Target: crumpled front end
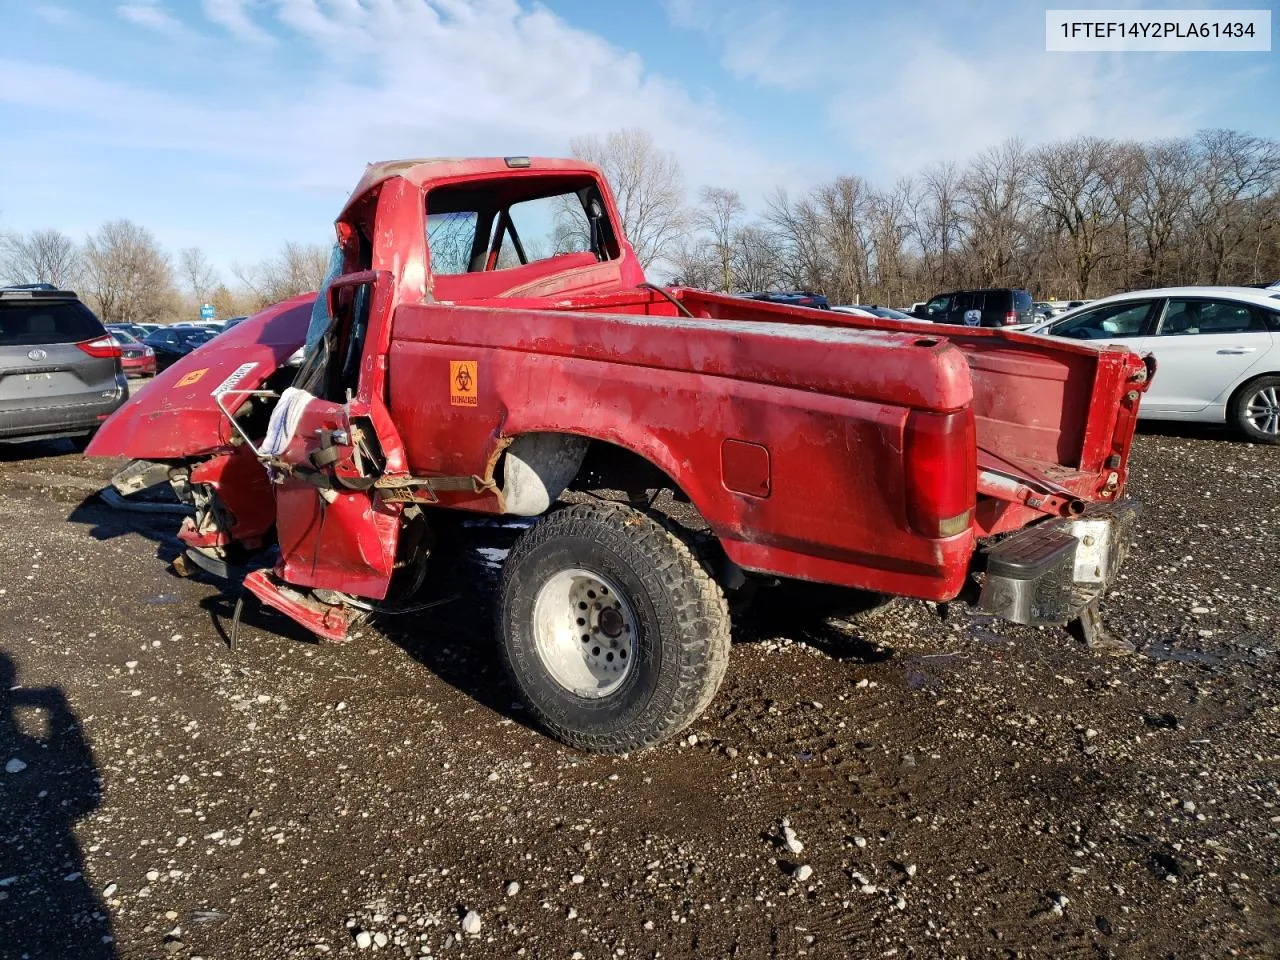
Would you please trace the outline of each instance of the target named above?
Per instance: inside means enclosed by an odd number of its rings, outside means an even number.
[[[154,461],[165,461],[212,455],[231,444],[234,431],[218,405],[218,398],[230,391],[260,389],[286,365],[291,355],[304,344],[315,295],[311,292],[266,308],[179,360],[140,390],[102,425],[86,451],[87,456],[121,457]],[[246,399],[241,396],[226,400],[229,409],[236,411]]]

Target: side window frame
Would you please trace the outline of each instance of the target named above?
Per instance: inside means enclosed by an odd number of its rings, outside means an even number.
[[[1155,335],[1159,325],[1152,318],[1162,319],[1168,300],[1154,298],[1150,300],[1138,300],[1124,303],[1126,307],[1146,304],[1147,313],[1138,331],[1132,334],[1121,334],[1109,335],[1119,339],[1133,339]],[[1049,332],[1056,336],[1069,336],[1059,332],[1059,328],[1091,316],[1102,313],[1118,304],[1107,304],[1088,309],[1055,325]]]
[[[1233,336],[1251,333],[1264,333],[1277,329],[1274,322],[1269,322],[1259,309],[1251,304],[1237,301],[1225,300],[1209,297],[1186,296],[1166,298],[1157,323],[1153,325],[1152,336],[1163,337],[1213,335],[1224,335]],[[1191,333],[1164,334],[1164,325],[1173,303],[1197,303],[1203,307],[1215,305],[1225,305],[1235,308],[1242,308],[1250,315],[1251,321],[1260,323],[1262,328],[1231,331],[1208,330]]]

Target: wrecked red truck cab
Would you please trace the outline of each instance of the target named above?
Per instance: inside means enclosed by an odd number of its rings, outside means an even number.
[[[549,732],[578,747],[619,753],[657,743],[684,728],[707,706],[723,675],[730,645],[726,594],[760,577],[805,580],[945,602],[968,591],[981,567],[983,608],[1024,623],[1096,622],[1096,602],[1120,565],[1134,512],[1122,496],[1137,407],[1151,372],[1133,353],[1003,332],[872,320],[647,283],[599,170],[572,160],[507,159],[386,162],[369,167],[338,220],[334,262],[321,294],[265,310],[175,365],[106,424],[88,452],[139,459],[116,479],[122,493],[165,478],[196,508],[180,534],[194,563],[226,576],[247,556],[278,548],[273,563],[244,577],[246,590],[325,637],[341,639],[355,620],[404,609],[424,581],[440,510],[539,518],[505,560],[496,618],[500,652],[519,695]],[[657,506],[661,490],[688,504],[695,521],[677,520]],[[296,372],[285,360],[303,346]]]

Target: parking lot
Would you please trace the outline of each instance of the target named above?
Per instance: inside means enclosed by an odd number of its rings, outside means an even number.
[[[432,591],[448,602],[413,620],[369,630],[346,646],[320,645],[282,619],[250,613],[233,652],[224,641],[232,607],[213,585],[172,574],[174,517],[117,513],[94,497],[114,468],[51,443],[0,448],[1,667],[16,670],[0,720],[0,845],[0,955],[103,957],[306,957],[378,951],[403,956],[675,957],[1022,955],[1266,956],[1280,938],[1277,634],[1280,629],[1280,450],[1234,442],[1215,431],[1147,429],[1136,439],[1129,493],[1145,502],[1139,537],[1106,612],[1110,626],[1143,650],[1130,658],[1092,656],[1062,631],[1022,627],[906,602],[863,624],[820,617],[797,595],[769,597],[737,618],[730,675],[710,709],[682,742],[623,759],[577,754],[528,727],[495,665],[487,597],[513,529],[484,525],[463,528],[462,563],[442,564]],[[804,847],[796,854],[781,845],[783,817]],[[467,911],[478,914],[479,932],[463,932]]]

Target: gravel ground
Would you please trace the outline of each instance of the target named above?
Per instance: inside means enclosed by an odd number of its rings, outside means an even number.
[[[444,957],[1087,956],[1275,956],[1280,949],[1280,701],[1275,675],[1280,617],[1280,452],[1203,432],[1162,429],[1138,437],[1130,492],[1147,503],[1137,543],[1105,612],[1112,629],[1144,650],[1131,658],[1091,656],[1061,631],[1019,627],[906,601],[863,623],[820,617],[800,594],[776,594],[739,619],[728,681],[686,740],[625,759],[572,753],[529,727],[495,665],[487,601],[501,556],[519,528],[480,523],[463,528],[464,553],[431,588],[451,601],[413,621],[368,629],[348,646],[320,645],[278,617],[250,614],[233,653],[222,637],[231,606],[214,585],[172,574],[174,520],[116,513],[93,498],[115,465],[85,460],[54,443],[0,448],[0,897],[0,957],[268,958],[371,954]]]

